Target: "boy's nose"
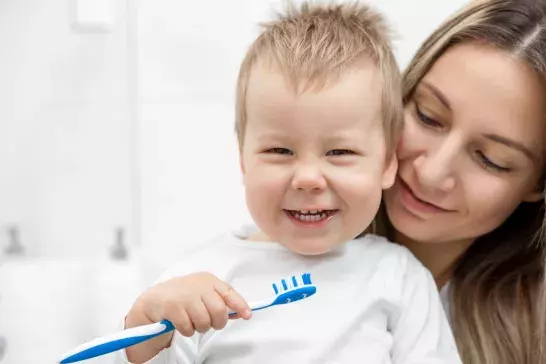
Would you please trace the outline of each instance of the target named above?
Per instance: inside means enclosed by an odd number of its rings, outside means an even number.
[[[327,183],[322,172],[319,167],[314,164],[307,164],[301,165],[296,169],[292,182],[292,188],[296,190],[312,192],[318,192],[323,191],[326,187]]]

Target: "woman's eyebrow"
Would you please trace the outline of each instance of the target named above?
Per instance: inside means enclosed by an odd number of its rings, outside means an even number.
[[[530,160],[537,161],[539,158],[531,150],[531,149],[526,146],[522,143],[505,137],[494,134],[485,134],[484,137],[494,142],[499,143],[511,148],[519,151],[526,155]]]
[[[421,85],[431,91],[434,96],[450,111],[452,111],[451,106],[447,98],[437,87],[426,81],[421,81]]]

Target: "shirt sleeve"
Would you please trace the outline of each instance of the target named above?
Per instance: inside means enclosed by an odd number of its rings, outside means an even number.
[[[462,364],[449,323],[441,303],[440,296],[432,276],[421,264],[410,259],[407,268],[402,285],[402,311],[392,330],[394,340],[392,358],[393,364]]]
[[[172,351],[174,350],[170,347],[163,350],[154,357],[144,364],[166,364],[176,362],[169,359],[172,355]],[[135,364],[130,362],[127,358],[126,353],[124,348],[123,350],[119,350],[118,354],[116,358],[115,364]]]
[[[169,347],[161,351],[154,357],[144,364],[168,364],[177,363],[192,364],[196,362],[197,354],[197,334],[191,338],[183,337],[182,335],[175,333]],[[125,350],[120,350],[116,358],[115,364],[133,364],[127,358]]]

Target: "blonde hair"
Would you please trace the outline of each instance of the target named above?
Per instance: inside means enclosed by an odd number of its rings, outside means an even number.
[[[463,363],[468,364],[533,364],[546,363],[546,294],[545,257],[546,251],[544,209],[545,201],[534,203],[522,203],[500,227],[476,240],[457,263],[450,285],[452,325]],[[546,3],[542,0],[491,0],[473,2],[442,24],[423,44],[406,70],[403,77],[403,103],[411,101],[417,85],[446,50],[457,44],[467,42],[479,42],[502,50],[532,67],[541,81],[546,81]],[[384,233],[391,234],[394,230],[387,220],[378,220],[378,226],[383,221]]]
[[[278,65],[291,85],[297,90],[300,83],[306,82],[309,87],[312,83],[320,88],[326,84],[327,79],[331,80],[355,64],[362,56],[371,58],[380,70],[382,82],[382,100],[381,110],[386,143],[389,156],[393,153],[394,147],[402,128],[403,116],[403,108],[401,99],[400,72],[391,48],[389,37],[389,30],[382,16],[360,3],[320,5],[304,2],[299,9],[292,5],[287,6],[286,14],[279,14],[276,20],[263,24],[263,31],[250,47],[241,65],[237,82],[236,99],[236,129],[240,150],[243,146],[247,120],[246,111],[246,94],[250,72],[258,60],[265,59]]]

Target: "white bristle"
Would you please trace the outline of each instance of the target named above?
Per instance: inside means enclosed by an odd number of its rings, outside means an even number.
[[[274,283],[278,291],[278,294],[284,293],[284,292],[298,288],[308,285],[304,282],[304,278],[303,278],[305,274],[301,275],[297,275],[289,277],[284,279],[285,285],[286,283],[286,289],[283,284],[283,280],[279,280],[279,281]],[[297,284],[295,286],[294,284],[294,280],[295,280]]]

